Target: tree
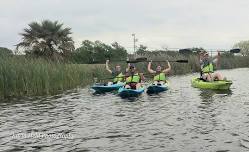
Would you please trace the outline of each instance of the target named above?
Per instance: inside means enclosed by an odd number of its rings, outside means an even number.
[[[137,54],[141,54],[141,55],[147,52],[147,46],[142,45],[141,44],[136,52]]]
[[[2,47],[0,47],[0,57],[3,57],[13,55],[13,53],[10,49]]]
[[[124,59],[122,60],[126,59],[128,54],[126,49],[122,46],[117,43],[119,42],[114,42],[111,44],[111,48],[108,52],[109,54],[109,58],[117,60],[121,60]]]
[[[104,63],[106,59],[115,60],[126,59],[127,55],[127,52],[125,48],[120,45],[116,42],[115,42],[110,45],[105,44],[100,41],[97,41],[93,42],[88,40],[84,40],[82,43],[81,47],[76,49],[73,53],[73,59],[71,59],[77,63],[93,63],[95,62],[100,63]]]
[[[233,48],[237,48],[241,49],[241,54],[244,56],[248,56],[249,54],[249,40],[245,41],[241,41],[237,43],[233,46]]]
[[[51,58],[58,58],[58,56],[62,56],[65,57],[70,55],[70,54],[74,49],[74,42],[72,38],[73,37],[70,37],[71,33],[72,35],[71,28],[63,28],[63,24],[58,23],[58,21],[53,22],[48,20],[45,20],[40,23],[34,22],[33,22],[29,24],[29,28],[25,28],[23,33],[19,34],[22,36],[22,42],[21,42],[16,45],[18,49],[23,47],[27,55],[28,54],[39,56],[43,56]]]

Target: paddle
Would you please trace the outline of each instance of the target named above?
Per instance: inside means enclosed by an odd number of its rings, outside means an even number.
[[[142,62],[147,61],[147,58],[143,57],[139,58],[136,58],[136,59],[132,61],[126,60],[110,60],[110,62],[121,62],[134,63]],[[92,61],[91,65],[92,64],[104,64],[103,61]]]
[[[198,51],[193,51],[190,49],[181,49],[180,48],[179,53],[183,54],[187,54],[195,52],[196,52]],[[234,48],[236,49],[232,49],[228,51],[218,51],[221,52],[225,52],[236,53],[240,53],[240,49],[238,48]],[[209,52],[219,52],[217,51],[206,51]]]
[[[127,61],[127,63],[132,63],[145,62],[151,62],[146,59],[148,58],[140,58],[138,61],[137,59],[132,61]],[[169,62],[185,63],[188,63],[188,60],[170,60]],[[153,59],[153,62],[168,62],[165,60],[156,60],[154,61]]]

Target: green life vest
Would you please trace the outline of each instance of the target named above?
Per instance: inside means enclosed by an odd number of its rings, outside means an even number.
[[[126,78],[126,83],[139,83],[140,81],[140,77],[138,73],[135,74]]]
[[[166,81],[166,77],[165,73],[161,73],[163,72],[160,73],[155,76],[154,77],[154,81]]]
[[[214,65],[211,63],[210,63],[206,65],[202,68],[202,72],[205,73],[213,73],[214,71]]]
[[[114,83],[121,82],[124,80],[124,76],[122,72],[116,76],[113,81]]]

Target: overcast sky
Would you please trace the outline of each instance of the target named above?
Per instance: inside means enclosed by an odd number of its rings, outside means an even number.
[[[63,23],[65,27],[72,27],[73,37],[77,47],[80,45],[81,41],[86,39],[93,40],[100,40],[106,43],[110,43],[116,41],[129,49],[133,44],[131,33],[136,33],[138,40],[138,44],[142,44],[146,45],[150,48],[160,48],[164,47],[175,48],[198,47],[201,46],[205,48],[224,49],[232,48],[233,44],[241,40],[249,40],[249,0],[0,0],[0,46],[11,48],[21,40],[19,33],[32,21],[39,21],[47,19],[54,21],[57,20]]]

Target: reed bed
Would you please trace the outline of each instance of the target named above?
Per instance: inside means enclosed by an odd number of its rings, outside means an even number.
[[[30,59],[18,57],[8,57],[6,58],[1,58],[0,63],[0,98],[2,97],[4,98],[14,96],[30,96],[47,95],[51,95],[59,93],[66,90],[76,88],[93,82],[93,77],[95,76],[100,77],[106,73],[102,65],[94,65],[72,64],[57,63],[41,59]]]

